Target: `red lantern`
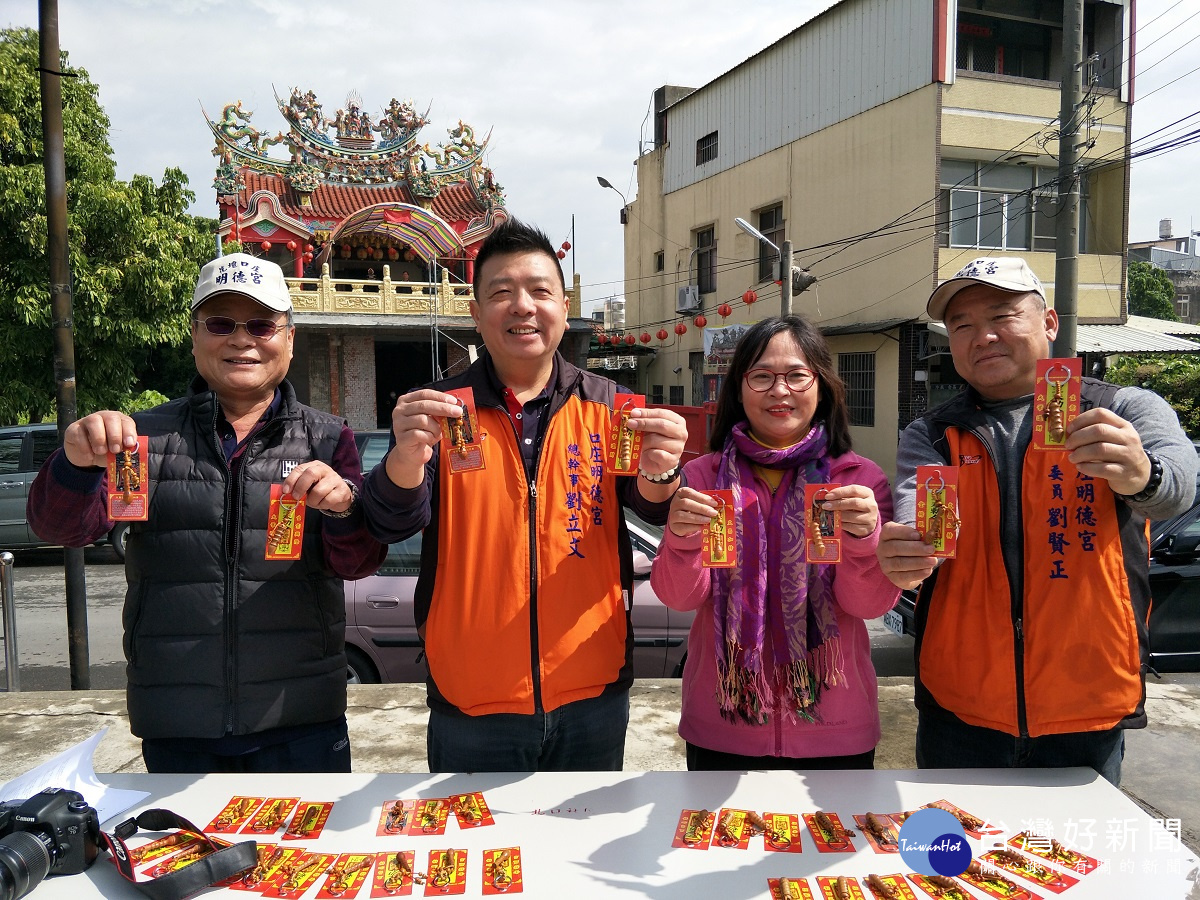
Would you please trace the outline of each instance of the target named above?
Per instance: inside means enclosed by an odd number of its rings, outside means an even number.
[[[570,250],[572,245],[568,241],[564,241],[561,246],[562,251],[566,252]]]
[[[652,336],[647,332],[643,332],[640,336],[640,339],[643,344],[648,344],[652,340]]]
[[[664,328],[660,328],[656,335],[659,341],[665,341],[668,337],[668,331]]]
[[[314,250],[314,245],[310,243],[306,243],[304,246],[305,252],[311,254]]]
[[[351,246],[347,243],[341,244],[341,249],[343,254],[349,254],[351,250]]]
[[[560,249],[556,253],[557,258],[560,260],[564,259],[566,255],[565,251]]]
[[[264,252],[269,252],[272,247],[272,243],[269,241],[261,241],[261,247]]]
[[[289,251],[294,253],[297,247],[297,242],[294,240],[289,240],[286,245],[286,246]]]
[[[625,343],[630,346],[636,345],[636,338],[632,333],[625,336]]]
[[[703,315],[699,315],[694,318],[694,325],[699,329],[703,329],[707,323],[707,318]]]
[[[311,252],[307,252],[303,254],[303,260],[306,262],[312,262],[313,258],[313,254]]]
[[[757,301],[758,297],[757,293],[752,289],[747,289],[742,298],[744,303],[748,305],[752,304]]]
[[[387,255],[390,260],[397,260],[399,256],[398,250],[394,247],[387,247]]]
[[[406,249],[404,253],[404,259],[410,262],[415,261],[416,255],[412,249]]]
[[[682,322],[675,325],[674,330],[676,334],[680,336],[684,335],[687,331],[687,326]]]
[[[718,314],[724,319],[733,313],[730,304],[720,304],[717,309]]]

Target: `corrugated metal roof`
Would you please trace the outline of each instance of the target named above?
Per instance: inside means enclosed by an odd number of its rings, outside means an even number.
[[[1132,327],[1119,325],[1079,325],[1077,329],[1077,352],[1082,353],[1101,353],[1106,354],[1129,353],[1168,353],[1200,351],[1200,343],[1195,342],[1165,334],[1158,334]]]
[[[1163,334],[1181,336],[1195,336],[1200,339],[1200,326],[1184,322],[1170,321],[1154,318],[1130,315],[1126,323],[1129,327],[1158,334]]]
[[[839,325],[818,325],[819,329],[823,335],[830,336],[853,334],[878,333],[888,331],[915,320],[915,318],[892,318],[884,320],[854,323]]]

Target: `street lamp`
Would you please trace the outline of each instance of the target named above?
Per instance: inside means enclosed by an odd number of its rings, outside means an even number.
[[[612,183],[602,176],[597,176],[597,181],[602,188],[612,189],[621,197],[623,204],[620,215],[620,223],[623,225],[627,224],[627,211],[628,203],[624,194],[615,187]]]
[[[792,267],[792,246],[790,241],[784,240],[781,248],[745,220],[736,216],[734,221],[737,226],[750,235],[775,250],[779,257],[779,277],[781,289],[781,316],[791,316],[791,299],[794,293],[800,293],[816,282],[817,278],[804,269]]]

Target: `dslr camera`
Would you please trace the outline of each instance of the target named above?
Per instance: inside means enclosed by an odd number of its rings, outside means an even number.
[[[48,875],[80,874],[91,865],[99,854],[101,838],[97,813],[78,792],[59,788],[49,788],[28,799],[0,803],[0,900],[19,900],[35,888]]]

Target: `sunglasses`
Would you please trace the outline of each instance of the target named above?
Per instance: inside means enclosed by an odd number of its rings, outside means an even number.
[[[255,318],[244,322],[238,322],[229,317],[221,316],[210,316],[200,321],[209,333],[216,336],[227,336],[232,335],[239,325],[243,326],[248,334],[255,339],[267,340],[273,337],[281,328],[286,327],[286,322],[276,322],[272,320]]]

